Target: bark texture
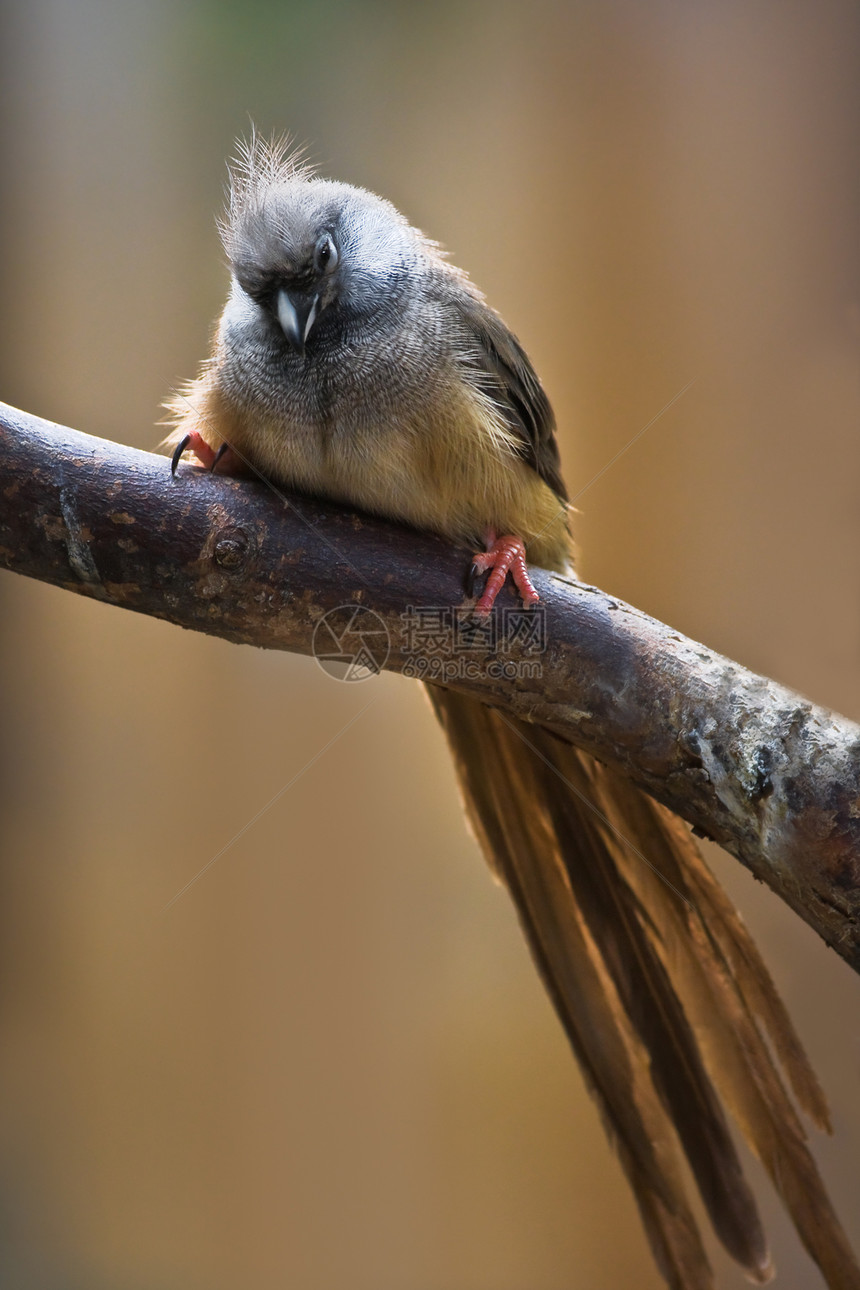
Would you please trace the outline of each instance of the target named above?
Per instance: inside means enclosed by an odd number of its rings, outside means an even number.
[[[230,479],[181,464],[174,480],[165,458],[79,433],[0,404],[0,566],[57,586],[239,643],[324,656],[358,657],[358,665],[389,668],[474,695],[513,715],[546,726],[623,773],[748,865],[853,966],[860,970],[860,727],[751,672],[593,587],[557,575],[533,571],[541,602],[539,628],[528,622],[513,593],[505,589],[490,623],[473,630],[463,578],[472,554],[433,537],[314,500],[283,495],[260,481]]]

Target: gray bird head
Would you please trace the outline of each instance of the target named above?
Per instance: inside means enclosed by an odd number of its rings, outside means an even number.
[[[329,340],[357,339],[362,322],[395,307],[421,249],[422,238],[389,203],[367,191],[344,184],[316,179],[285,147],[252,140],[232,169],[229,210],[220,228],[235,282],[233,299],[246,327],[253,324],[267,331],[270,339],[300,356]]]

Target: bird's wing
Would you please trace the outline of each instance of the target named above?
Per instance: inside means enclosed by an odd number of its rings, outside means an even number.
[[[561,500],[568,501],[567,491],[560,473],[560,462],[555,430],[555,419],[548,399],[526,353],[516,337],[496,313],[471,291],[462,289],[446,293],[446,303],[453,304],[458,322],[468,338],[467,361],[477,376],[481,389],[496,405],[510,428],[521,442],[523,457]]]

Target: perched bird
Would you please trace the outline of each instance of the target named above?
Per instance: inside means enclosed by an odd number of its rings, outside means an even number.
[[[491,867],[516,904],[527,942],[629,1179],[657,1262],[670,1287],[699,1290],[712,1285],[712,1275],[684,1188],[681,1155],[686,1159],[716,1234],[753,1282],[765,1283],[773,1273],[762,1226],[726,1121],[728,1109],[781,1194],[803,1241],[832,1290],[860,1289],[860,1273],[810,1154],[795,1103],[822,1129],[830,1128],[824,1097],[770,976],[739,917],[705,865],[685,825],[619,775],[542,728],[522,723],[448,689],[428,689],[455,759],[468,815]],[[199,377],[172,401],[174,472],[184,451],[219,471],[248,464],[274,483],[427,529],[476,548],[475,567],[488,575],[475,611],[486,615],[509,571],[526,605],[537,601],[524,560],[559,572],[572,566],[566,499],[549,402],[520,343],[463,273],[386,201],[359,188],[317,178],[282,146],[253,140],[232,169],[229,207],[221,229],[233,279],[212,351]]]

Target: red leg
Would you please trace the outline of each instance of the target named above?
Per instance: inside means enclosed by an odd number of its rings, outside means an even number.
[[[539,597],[529,578],[526,563],[524,543],[520,538],[510,535],[497,538],[491,533],[488,537],[488,551],[474,555],[474,567],[481,572],[490,571],[483,593],[476,605],[476,613],[489,613],[509,571],[525,605],[537,604]]]

